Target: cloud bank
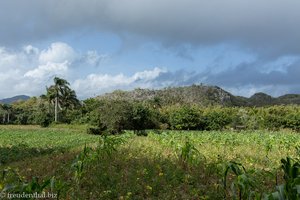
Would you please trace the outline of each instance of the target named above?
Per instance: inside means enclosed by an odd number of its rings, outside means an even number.
[[[50,84],[53,78],[57,76],[72,80],[71,76],[78,67],[94,68],[96,66],[100,64],[102,56],[96,52],[93,53],[93,63],[91,60],[90,52],[79,53],[66,43],[57,42],[51,44],[49,48],[43,49],[41,50],[30,45],[25,46],[17,51],[4,48],[0,48],[0,98],[9,97],[17,94],[40,95],[45,92],[45,87]]]
[[[99,63],[107,55],[102,55],[94,51],[88,51],[84,53],[80,53],[66,43],[57,42],[52,44],[47,49],[39,49],[30,45],[24,47],[18,51],[11,51],[4,48],[0,48],[0,89],[2,98],[18,94],[39,95],[45,92],[45,86],[51,84],[53,77],[58,76],[68,79],[72,86],[76,91],[81,99],[87,98],[118,89],[130,90],[136,88],[160,88],[172,86],[179,86],[204,83],[205,84],[221,86],[236,95],[249,96],[256,92],[266,92],[272,95],[277,96],[286,93],[300,93],[300,85],[298,77],[300,73],[300,59],[277,60],[272,63],[258,63],[255,61],[241,64],[233,68],[219,71],[217,72],[211,68],[201,72],[183,70],[171,71],[163,67],[155,67],[149,70],[143,70],[127,75],[120,73],[115,74],[101,73],[87,73],[87,75],[78,77],[72,76],[77,69],[81,66],[87,69],[91,69],[95,67],[95,63]],[[284,68],[268,68],[268,65],[275,66],[277,62],[280,66],[284,65]]]
[[[13,45],[25,42],[50,38],[55,35],[64,34],[81,29],[104,31],[111,31],[124,36],[127,32],[160,41],[166,45],[175,45],[183,43],[189,43],[193,45],[206,45],[232,41],[270,56],[276,56],[300,53],[300,47],[295,41],[300,41],[300,14],[299,10],[300,2],[296,0],[275,0],[271,1],[265,0],[242,1],[236,0],[219,1],[203,0],[125,0],[121,2],[117,0],[46,0],[42,1],[36,0],[20,1],[16,0],[0,1],[0,39],[0,43]]]

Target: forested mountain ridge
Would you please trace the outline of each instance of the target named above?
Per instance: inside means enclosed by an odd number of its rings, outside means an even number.
[[[82,124],[88,124],[92,126],[90,134],[99,134],[103,131],[107,131],[109,135],[120,133],[124,130],[166,129],[183,130],[222,130],[239,126],[246,127],[250,129],[278,129],[285,128],[300,131],[300,106],[296,105],[282,106],[274,106],[272,105],[299,104],[300,95],[292,94],[282,96],[275,98],[269,95],[262,93],[257,93],[249,98],[237,96],[235,96],[219,87],[215,86],[197,85],[178,87],[171,87],[157,90],[151,89],[137,89],[130,91],[123,91],[119,90],[96,97],[87,99],[80,102],[77,98],[75,91],[70,88],[69,84],[66,80],[55,77],[54,84],[46,88],[46,93],[38,97],[33,97],[25,101],[18,101],[11,104],[0,104],[0,124],[38,124],[44,127],[49,126],[52,122]]]
[[[240,96],[236,96],[221,88],[217,86],[197,85],[190,85],[192,86],[172,87],[167,88],[154,90],[155,89],[143,89],[139,88],[129,91],[116,90],[112,92],[97,96],[96,99],[118,100],[135,101],[156,101],[162,105],[183,104],[195,104],[203,106],[212,105],[235,106],[259,106],[278,105],[282,105],[295,104],[300,105],[300,94],[288,94],[277,97],[273,97],[267,94],[260,92],[255,94],[248,98]],[[1,99],[0,104],[10,104],[22,100],[27,100],[31,97],[24,95],[20,95],[9,98]]]
[[[300,104],[300,94],[287,94],[276,98],[271,96],[264,93],[257,93],[253,95],[249,98],[246,97],[236,96],[228,92],[217,86],[197,85],[191,85],[193,86],[174,87],[170,87],[162,89],[155,90],[151,89],[141,89],[139,88],[131,91],[127,91],[117,90],[111,93],[107,93],[99,96],[95,99],[117,100],[136,101],[156,101],[162,105],[181,104],[195,104],[203,106],[212,105],[235,106],[258,106],[277,105],[296,104]]]
[[[28,100],[30,97],[26,95],[17,95],[19,96],[15,96],[10,98],[0,99],[0,103],[3,104],[9,104],[22,100]]]

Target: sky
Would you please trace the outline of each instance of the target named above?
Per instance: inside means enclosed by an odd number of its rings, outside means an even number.
[[[51,85],[55,76],[67,79],[81,100],[118,89],[129,90],[136,88],[148,88],[153,89],[197,84],[216,85],[234,94],[248,97],[257,92],[264,92],[276,97],[288,93],[300,93],[300,21],[300,0],[225,0],[62,0],[0,0],[0,99],[22,94],[33,96],[38,96],[45,93],[46,86]]]

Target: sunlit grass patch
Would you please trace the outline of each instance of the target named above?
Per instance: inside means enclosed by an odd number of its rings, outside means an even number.
[[[69,129],[56,129],[50,128],[46,129],[33,126],[29,126],[27,130],[25,126],[10,126],[0,130],[0,164],[7,164],[11,162],[16,161],[23,160],[30,157],[35,157],[41,155],[68,151],[68,149],[75,148],[79,147],[87,143],[92,143],[97,142],[97,137],[92,135],[88,135],[81,131]]]

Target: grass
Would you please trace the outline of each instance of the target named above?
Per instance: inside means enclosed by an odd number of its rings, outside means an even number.
[[[281,184],[283,173],[279,170],[281,158],[288,156],[297,157],[296,148],[299,144],[300,139],[300,135],[290,132],[267,132],[263,131],[251,132],[204,132],[170,131],[159,135],[151,133],[146,137],[141,137],[133,136],[115,152],[114,157],[104,157],[98,161],[94,161],[86,173],[82,182],[82,189],[78,195],[82,198],[94,199],[98,197],[102,199],[223,199],[225,194],[229,199],[233,195],[230,186],[224,194],[223,186],[224,172],[230,161],[243,164],[251,176],[256,181],[253,190],[259,193],[269,193],[275,190],[276,184]],[[233,182],[234,176],[232,174],[228,177],[230,185]]]
[[[48,128],[49,129],[41,128],[34,126],[0,126],[0,165],[8,164],[15,161],[20,161],[25,160],[29,158],[35,157],[47,154],[58,153],[62,153],[68,151],[73,148],[76,148],[82,146],[87,143],[91,143],[97,141],[97,137],[95,136],[84,134],[84,131],[76,129]]]
[[[230,161],[231,160],[235,160],[244,164],[247,168],[252,167],[258,169],[268,169],[276,167],[280,164],[280,158],[283,158],[287,156],[296,156],[296,147],[300,147],[300,135],[293,132],[280,132],[258,131],[229,132],[212,131],[196,132],[198,131],[182,132],[178,131],[178,132],[173,131],[171,132],[166,132],[160,135],[151,135],[149,136],[158,141],[161,145],[175,149],[181,147],[186,140],[191,141],[202,155],[211,161],[224,160]]]
[[[230,131],[201,132],[197,131],[165,131],[160,134],[156,134],[150,131],[147,137],[134,135],[130,131],[121,136],[114,136],[106,138],[85,134],[84,128],[60,126],[43,129],[36,127],[17,127],[13,126],[0,129],[0,159],[9,152],[11,153],[6,158],[5,168],[9,165],[13,168],[19,169],[19,173],[27,180],[31,180],[34,175],[43,178],[55,176],[66,184],[61,199],[225,199],[232,199],[236,192],[229,186],[235,184],[237,175],[228,171],[226,191],[224,188],[224,173],[229,166],[233,169],[242,166],[234,163],[241,163],[246,170],[245,181],[237,183],[242,184],[248,181],[252,183],[251,190],[260,193],[269,193],[275,191],[275,186],[283,182],[283,174],[280,169],[280,159],[289,156],[299,158],[300,134],[288,131],[277,132],[261,131],[243,131],[238,133]],[[90,144],[100,141],[97,146],[92,145],[83,152],[79,151],[85,143]],[[14,147],[22,147],[23,144],[27,147],[19,149]]]

